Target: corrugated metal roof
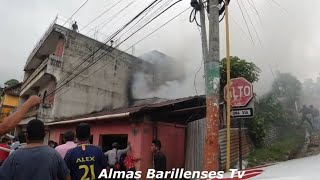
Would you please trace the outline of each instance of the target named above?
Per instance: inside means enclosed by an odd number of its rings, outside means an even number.
[[[116,109],[109,111],[105,111],[97,112],[89,114],[82,115],[68,118],[60,119],[57,121],[67,120],[71,120],[81,118],[93,117],[98,116],[108,115],[121,113],[125,113],[127,112],[132,113],[141,112],[145,110],[149,110],[162,107],[168,106],[176,104],[193,100],[200,99],[204,100],[205,98],[205,96],[191,96],[193,97],[188,97],[177,99],[169,100],[165,100],[157,98],[152,98],[150,99],[152,100],[147,102],[147,99],[145,99],[139,103],[131,107],[122,108]]]

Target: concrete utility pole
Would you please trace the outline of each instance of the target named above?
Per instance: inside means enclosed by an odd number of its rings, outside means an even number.
[[[219,17],[218,0],[208,0],[209,18],[209,49],[207,49],[207,45],[205,19],[205,10],[203,6],[202,0],[200,0],[201,9],[200,11],[201,29],[202,37],[203,51],[205,74],[206,100],[206,125],[205,138],[204,151],[203,170],[208,171],[219,171],[219,106],[219,100],[220,96],[219,92],[220,88],[220,80],[219,57]]]

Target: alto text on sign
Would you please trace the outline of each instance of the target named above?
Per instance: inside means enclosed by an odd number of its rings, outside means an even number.
[[[247,105],[251,100],[253,97],[253,87],[251,83],[244,78],[240,77],[241,78],[237,78],[231,79],[230,88],[230,92],[231,96],[230,103],[232,107],[243,107]],[[224,92],[224,96],[227,101],[226,93],[227,95],[227,88],[225,85]]]

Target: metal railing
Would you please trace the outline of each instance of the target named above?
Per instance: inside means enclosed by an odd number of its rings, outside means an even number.
[[[48,59],[47,59],[45,60],[44,60],[40,66],[26,79],[21,88],[22,91],[35,77],[38,73],[42,71],[43,68],[47,65]]]

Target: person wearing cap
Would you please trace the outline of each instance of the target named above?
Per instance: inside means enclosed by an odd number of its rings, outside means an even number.
[[[131,147],[130,144],[130,142],[128,142],[128,145],[126,149],[119,149],[119,146],[117,142],[114,142],[112,145],[112,149],[106,152],[105,155],[107,157],[109,166],[110,168],[114,168],[116,163],[120,161],[120,157],[124,154],[128,152]]]
[[[91,134],[90,130],[90,126],[86,123],[80,123],[76,128],[76,136],[78,140],[78,144],[77,147],[70,149],[65,155],[64,159],[67,165],[70,170],[70,173],[72,180],[93,180],[98,179],[99,175],[103,169],[107,168],[107,163],[105,157],[101,148],[97,146],[90,144],[89,141]]]
[[[26,135],[27,143],[26,147],[18,149],[12,153],[10,155],[3,164],[0,168],[0,179],[7,180],[41,180],[39,179],[48,180],[70,180],[69,170],[61,156],[60,156],[56,150],[44,144],[45,131],[45,127],[43,122],[34,118],[33,120],[29,121],[27,125],[27,131]]]

